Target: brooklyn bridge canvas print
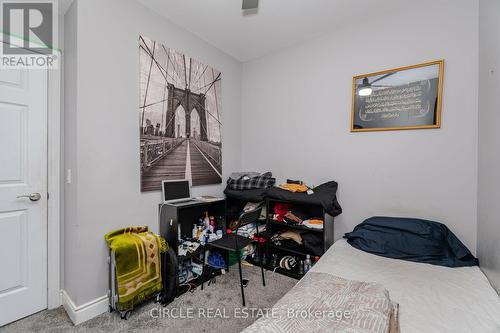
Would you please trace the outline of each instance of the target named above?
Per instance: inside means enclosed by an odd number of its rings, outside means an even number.
[[[221,72],[186,55],[145,37],[141,36],[139,40],[140,64],[140,103],[139,107],[140,137],[141,191],[161,190],[161,180],[190,179],[193,186],[222,183],[222,161]]]

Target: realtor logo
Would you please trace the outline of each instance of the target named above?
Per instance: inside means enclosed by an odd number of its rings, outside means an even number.
[[[36,1],[38,0],[24,1],[9,1],[5,0],[1,2],[2,14],[1,13],[2,22],[2,47],[0,68],[54,68],[57,63],[57,50],[54,45],[56,41],[57,18],[56,3],[52,0]]]

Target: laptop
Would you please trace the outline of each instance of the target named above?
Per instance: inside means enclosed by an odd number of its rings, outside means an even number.
[[[193,201],[191,197],[191,185],[189,179],[182,179],[178,180],[162,180],[162,195],[164,203],[183,203]]]

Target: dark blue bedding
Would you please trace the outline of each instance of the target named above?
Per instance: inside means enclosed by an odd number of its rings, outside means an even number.
[[[478,260],[473,256],[465,245],[443,224],[436,222],[420,219],[388,217],[371,217],[355,227],[353,231],[344,235],[348,243],[356,248],[367,252],[385,257],[450,267],[458,267],[479,265]]]

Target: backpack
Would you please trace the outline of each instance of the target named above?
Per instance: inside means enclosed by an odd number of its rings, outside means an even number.
[[[167,304],[174,300],[177,295],[177,279],[178,263],[177,256],[174,250],[169,245],[167,252],[163,253],[162,270],[162,281],[163,285],[162,298],[163,304]]]

